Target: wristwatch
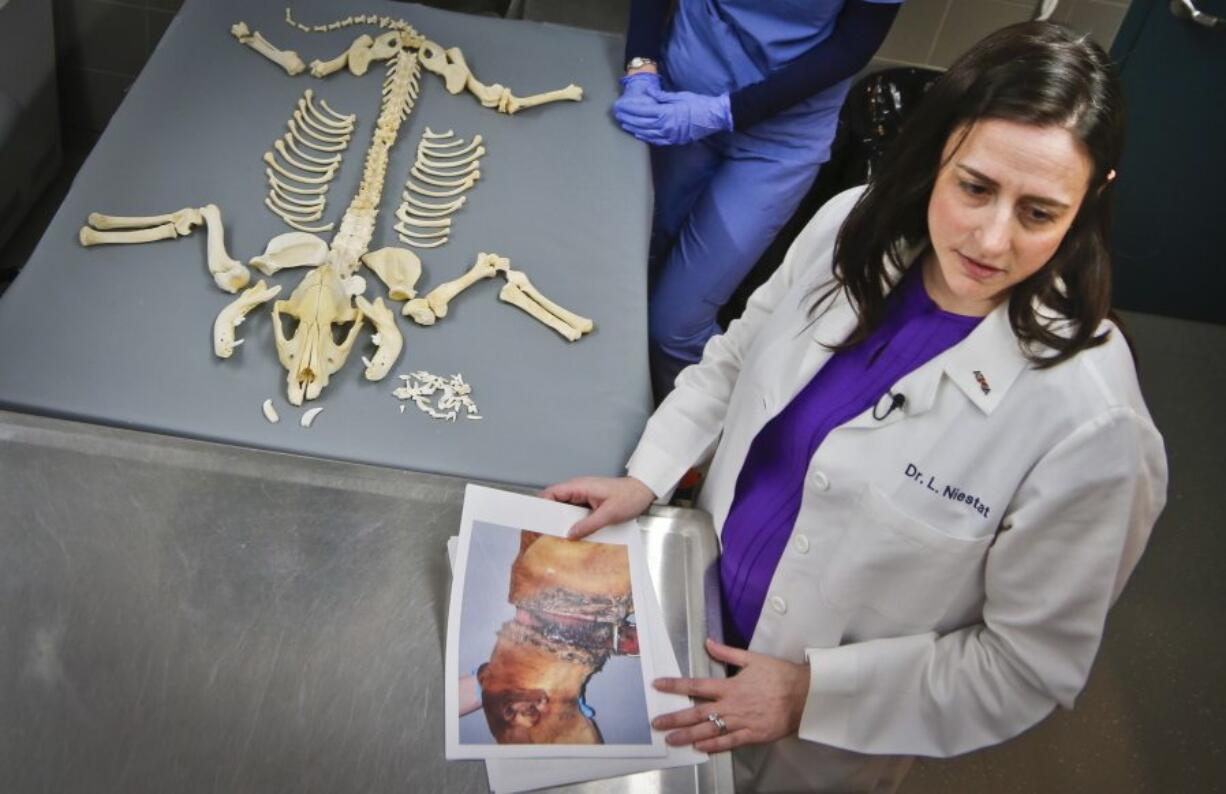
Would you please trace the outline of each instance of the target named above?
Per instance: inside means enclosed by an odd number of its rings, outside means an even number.
[[[639,56],[635,56],[628,61],[626,65],[626,69],[636,69],[651,66],[657,66],[657,61],[650,58]]]

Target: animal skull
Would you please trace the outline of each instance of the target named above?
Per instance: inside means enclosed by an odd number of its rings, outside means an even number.
[[[310,272],[294,291],[288,301],[277,301],[273,306],[273,329],[280,363],[287,369],[287,397],[293,405],[301,405],[304,399],[316,399],[329,382],[330,376],[344,364],[363,324],[363,312],[352,305],[343,282],[333,264],[325,264]],[[295,318],[299,322],[292,336],[287,339],[282,323],[282,314]],[[343,341],[337,345],[334,339],[332,327],[352,323]]]

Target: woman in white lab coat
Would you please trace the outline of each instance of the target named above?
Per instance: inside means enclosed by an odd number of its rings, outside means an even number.
[[[658,688],[694,696],[698,706],[656,719],[670,740],[713,752],[735,749],[738,786],[752,790],[890,791],[897,787],[913,755],[950,756],[1002,741],[1034,725],[1058,705],[1071,707],[1087,678],[1109,609],[1135,566],[1166,497],[1164,446],[1142,400],[1128,344],[1109,314],[1108,208],[1122,137],[1122,100],[1106,54],[1084,36],[1049,23],[1025,23],[994,33],[963,56],[931,90],[870,185],[834,197],[804,229],[775,275],[753,295],[742,318],[711,342],[649,421],[624,478],[580,478],[548,488],[545,496],[595,508],[571,533],[577,537],[638,514],[672,489],[687,469],[712,456],[699,505],[710,512],[721,535],[720,574],[726,644],[708,642],[710,656],[740,670],[727,680],[670,679]]]

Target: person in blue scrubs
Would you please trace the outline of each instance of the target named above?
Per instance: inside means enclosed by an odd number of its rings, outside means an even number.
[[[806,3],[753,0],[678,0],[670,17],[668,0],[633,0],[628,28],[623,92],[612,111],[624,130],[652,146],[655,211],[649,257],[649,329],[652,378],[657,400],[665,397],[681,369],[699,360],[707,340],[720,332],[716,315],[795,210],[829,155],[840,109],[853,76],[866,65],[887,34],[902,0],[815,0]]]

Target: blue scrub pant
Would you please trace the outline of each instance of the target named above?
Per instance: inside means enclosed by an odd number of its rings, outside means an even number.
[[[668,393],[679,370],[698,361],[709,338],[721,332],[717,314],[796,209],[816,177],[822,161],[814,161],[812,151],[782,149],[777,145],[761,145],[745,133],[720,133],[683,146],[652,147],[655,208],[649,258],[649,349],[653,386],[658,400]]]

